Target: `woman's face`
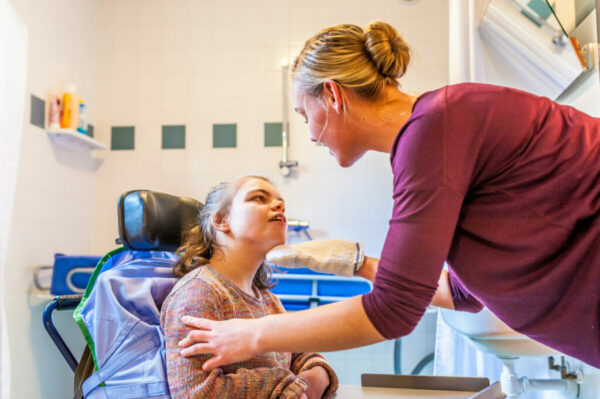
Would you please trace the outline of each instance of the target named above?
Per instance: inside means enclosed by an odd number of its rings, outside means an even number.
[[[330,101],[331,94],[327,93],[320,97],[315,97],[305,92],[295,80],[293,86],[293,94],[295,105],[295,109],[305,120],[308,125],[310,133],[310,140],[314,142],[319,142],[328,147],[331,155],[335,157],[339,165],[343,167],[347,167],[353,164],[363,155],[365,151],[359,148],[352,140],[353,134],[356,127],[350,120],[349,115],[345,114],[344,110],[340,113],[336,112]]]
[[[285,213],[285,204],[277,189],[265,180],[254,178],[249,178],[241,184],[233,198],[227,219],[231,234],[237,240],[243,240],[252,243],[266,253],[272,248],[285,243],[286,238],[287,224]]]

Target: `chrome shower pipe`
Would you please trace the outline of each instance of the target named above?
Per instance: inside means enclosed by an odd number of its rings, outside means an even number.
[[[299,166],[297,161],[291,161],[288,159],[289,137],[289,103],[290,89],[289,84],[288,65],[285,61],[282,65],[282,86],[283,90],[282,107],[282,159],[279,163],[280,173],[284,176],[289,176],[291,172],[291,168]]]
[[[597,37],[597,43],[599,43],[600,45],[600,0],[596,0],[596,5],[595,9],[596,15],[596,19]]]

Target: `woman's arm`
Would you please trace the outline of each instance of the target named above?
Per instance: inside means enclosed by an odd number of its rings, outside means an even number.
[[[272,315],[252,320],[235,319],[217,322],[210,320],[184,316],[183,322],[194,329],[179,344],[183,356],[193,356],[199,354],[215,354],[203,367],[206,371],[216,367],[254,357],[258,353],[274,351],[289,352],[316,352],[342,350],[376,343],[386,340],[372,324],[366,314],[360,296],[312,309],[288,314]],[[431,305],[453,309],[452,298],[448,284],[448,276],[446,271],[441,272],[438,287]],[[372,280],[375,276],[379,259],[368,257],[357,275]]]
[[[369,257],[365,256],[363,264],[361,268],[356,272],[356,276],[362,277],[370,281],[374,281],[378,266],[379,260],[378,258]]]
[[[361,295],[344,301],[321,306],[313,309],[291,313],[272,315],[257,319],[235,319],[219,321],[189,317],[183,317],[183,323],[195,328],[179,344],[183,349],[180,354],[187,357],[202,354],[214,354],[214,356],[204,363],[203,370],[210,370],[216,367],[237,362],[254,357],[259,353],[275,351],[282,352],[313,352],[342,350],[384,341],[385,339],[372,325],[364,310]]]
[[[454,310],[454,304],[453,299],[450,288],[448,272],[447,270],[442,270],[438,283],[437,289],[431,302],[431,305],[438,307]]]
[[[454,304],[450,288],[448,272],[446,270],[442,270],[438,283],[437,289],[431,302],[432,306],[440,307],[454,310]],[[365,257],[363,265],[358,271],[356,275],[371,281],[374,281],[380,259],[369,257]]]

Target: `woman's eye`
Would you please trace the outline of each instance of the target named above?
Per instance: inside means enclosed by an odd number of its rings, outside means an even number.
[[[253,198],[256,200],[258,200],[262,202],[266,199],[265,198],[263,195],[260,195]]]

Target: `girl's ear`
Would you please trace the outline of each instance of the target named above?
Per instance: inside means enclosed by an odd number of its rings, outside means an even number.
[[[334,109],[336,113],[340,114],[343,110],[343,104],[342,89],[339,84],[332,80],[328,80],[323,83],[323,92],[326,103]]]
[[[213,224],[214,224],[217,231],[224,232],[224,233],[229,232],[230,228],[227,220],[226,215],[221,212],[219,212],[214,216],[213,220]]]

